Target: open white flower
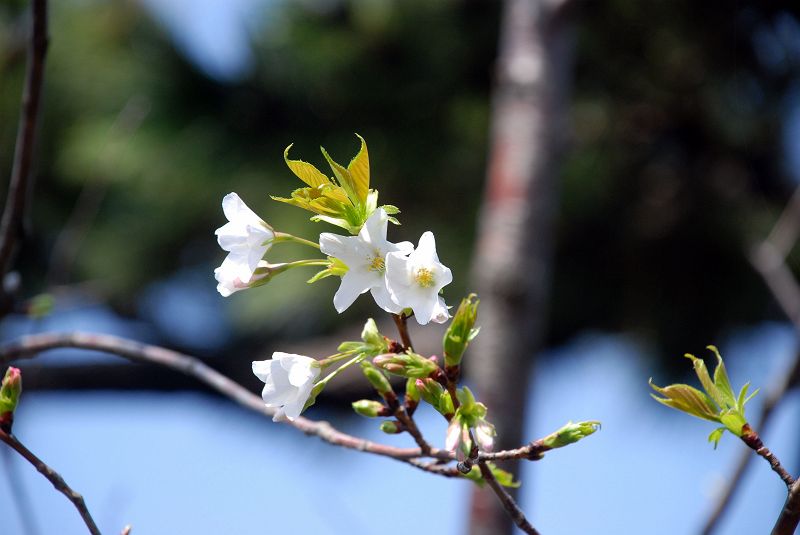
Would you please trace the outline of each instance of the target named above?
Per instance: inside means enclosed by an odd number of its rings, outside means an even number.
[[[266,384],[262,391],[262,398],[267,407],[278,407],[272,421],[281,421],[285,419],[293,420],[301,414],[314,386],[314,382],[319,375],[321,370],[317,361],[305,356],[278,352],[274,352],[272,359],[252,362],[253,373]]]
[[[432,321],[442,323],[450,317],[445,302],[438,294],[441,289],[452,281],[452,271],[440,262],[437,254],[434,235],[429,231],[422,234],[417,248],[407,256],[401,253],[391,252],[386,256],[386,284],[392,300],[401,308],[411,308],[419,324],[424,325]]]
[[[223,211],[229,222],[216,230],[218,242],[222,249],[229,253],[220,267],[215,270],[215,277],[219,283],[217,289],[225,297],[236,291],[247,287],[259,263],[271,245],[269,241],[273,239],[275,235],[273,229],[261,219],[249,208],[245,204],[236,193],[230,193],[224,197],[222,203]]]
[[[337,311],[341,313],[349,307],[360,294],[370,291],[378,306],[390,313],[398,313],[404,308],[392,301],[386,286],[385,279],[386,266],[385,261],[387,254],[392,253],[402,256],[408,254],[414,248],[410,242],[393,243],[386,241],[388,216],[383,208],[378,208],[367,220],[357,236],[343,236],[330,233],[322,233],[319,240],[320,248],[322,252],[343,262],[348,268],[334,297],[334,305]]]

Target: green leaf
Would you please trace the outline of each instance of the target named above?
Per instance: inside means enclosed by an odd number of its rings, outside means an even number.
[[[354,181],[348,170],[333,160],[324,148],[321,147],[321,151],[331,168],[339,184],[344,190],[354,206],[365,205],[366,195],[363,200],[357,195],[356,186]]]
[[[288,156],[290,148],[294,145],[290,144],[285,150],[284,155],[285,162],[292,172],[301,180],[313,188],[322,185],[331,183],[330,179],[311,164],[300,160],[290,160]]]
[[[654,384],[650,378],[649,384],[655,391],[664,396],[664,398],[660,398],[653,394],[650,395],[657,401],[667,406],[697,417],[715,422],[719,422],[719,411],[706,394],[695,388],[684,384],[676,384],[661,388]]]
[[[706,347],[713,352],[717,358],[717,365],[714,372],[714,383],[722,397],[727,407],[732,408],[736,406],[736,400],[730,384],[729,378],[722,358],[719,352],[715,346],[711,345]]]
[[[726,429],[726,427],[720,427],[712,431],[708,438],[708,442],[713,442],[714,448],[715,449],[717,448],[718,444]]]
[[[366,204],[367,196],[369,192],[370,175],[370,171],[368,153],[366,142],[360,135],[356,134],[361,142],[360,150],[351,161],[347,168],[348,173],[352,179],[354,190],[359,200],[362,204]]]
[[[717,405],[721,409],[726,407],[724,400],[710,376],[703,360],[687,353],[684,356],[692,361],[694,369],[705,391]]]

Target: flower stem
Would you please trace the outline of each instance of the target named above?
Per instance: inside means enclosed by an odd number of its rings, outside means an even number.
[[[287,269],[295,267],[312,266],[328,266],[330,262],[326,259],[303,259],[305,260],[300,260],[286,263],[286,267]]]
[[[403,344],[405,350],[413,350],[413,348],[408,329],[407,324],[408,315],[407,316],[401,312],[400,314],[392,314],[392,317],[396,325]]]
[[[361,353],[350,360],[332,372],[322,380],[317,383],[317,385],[326,384],[342,371],[355,363],[362,361],[366,358],[367,354]],[[322,362],[324,362],[334,358],[334,356],[319,362],[323,368],[329,365],[339,361],[353,354],[349,353],[346,353],[331,361],[322,366]]]
[[[289,242],[297,243],[318,249],[320,249],[319,244],[287,233],[280,232],[276,232],[275,236],[272,240],[272,243]]]

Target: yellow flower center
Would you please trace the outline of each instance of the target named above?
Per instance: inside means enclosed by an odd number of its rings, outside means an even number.
[[[415,272],[414,276],[416,283],[422,287],[426,288],[430,287],[434,285],[434,278],[432,270],[425,268],[418,268]]]
[[[385,262],[383,258],[379,256],[374,256],[371,262],[368,269],[375,272],[382,273],[385,271]]]

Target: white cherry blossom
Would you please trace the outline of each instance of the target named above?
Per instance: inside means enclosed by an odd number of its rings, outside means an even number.
[[[321,372],[321,368],[316,360],[302,355],[275,352],[271,359],[252,362],[253,373],[265,384],[262,393],[262,398],[267,407],[278,407],[272,421],[293,420],[301,414],[314,386],[314,382]]]
[[[330,233],[322,233],[319,240],[320,248],[322,252],[343,262],[348,268],[334,297],[334,305],[337,311],[341,313],[349,307],[359,295],[370,291],[378,306],[390,313],[398,313],[404,308],[392,301],[385,283],[386,261],[387,254],[407,255],[414,247],[409,241],[396,244],[387,241],[388,216],[383,208],[378,208],[367,220],[357,236],[343,236]]]
[[[241,289],[246,288],[248,283],[252,282],[253,273],[271,245],[269,241],[275,237],[273,229],[261,219],[249,208],[245,204],[236,193],[230,193],[224,197],[222,203],[223,211],[229,222],[215,231],[219,244],[228,254],[221,266],[215,269],[215,277],[219,283],[217,290],[225,297]]]
[[[411,308],[419,324],[424,325],[432,321],[443,323],[450,317],[445,302],[439,295],[439,291],[453,280],[451,270],[440,262],[437,254],[434,235],[429,231],[422,234],[417,248],[408,255],[394,252],[388,253],[386,259],[386,285],[392,300],[401,308]]]

